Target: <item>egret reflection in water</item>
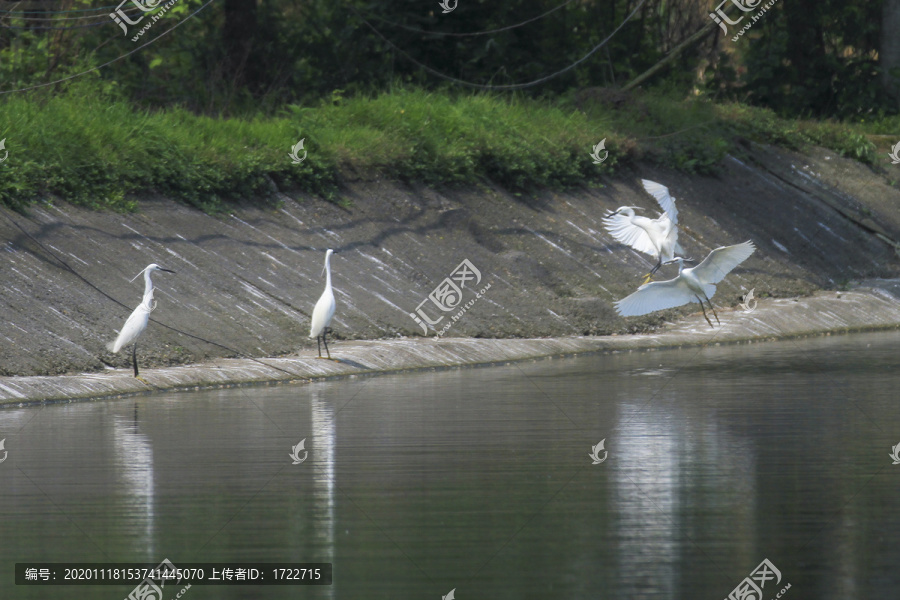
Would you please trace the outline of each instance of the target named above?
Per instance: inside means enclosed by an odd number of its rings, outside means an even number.
[[[130,518],[136,522],[133,530],[129,528],[130,532],[138,534],[142,547],[147,549],[147,555],[152,561],[155,554],[154,534],[156,517],[155,504],[156,492],[154,484],[154,457],[152,443],[148,436],[140,432],[138,407],[135,403],[131,419],[117,414],[113,415],[112,437],[115,450],[114,457],[116,470],[119,477],[121,493],[129,499],[127,503],[130,507]]]

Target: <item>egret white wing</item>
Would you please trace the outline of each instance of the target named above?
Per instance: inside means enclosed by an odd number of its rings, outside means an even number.
[[[692,269],[692,273],[698,277],[704,283],[717,283],[725,278],[727,274],[753,254],[755,247],[751,240],[743,243],[714,249],[698,266]]]
[[[612,236],[616,240],[640,252],[653,256],[657,256],[657,250],[645,229],[632,223],[629,217],[619,214],[615,214],[603,219],[604,227]]]
[[[689,289],[681,277],[670,280],[650,283],[643,285],[635,292],[623,299],[615,303],[617,311],[621,316],[638,316],[661,310],[677,307],[696,300],[694,293]]]
[[[150,311],[147,306],[142,303],[134,310],[125,323],[114,342],[107,344],[107,347],[111,352],[116,353],[136,340],[146,328],[148,323]]]
[[[678,228],[665,213],[654,221],[660,226],[660,231],[667,232],[665,237],[660,244],[660,260],[664,262],[673,259],[675,255],[683,255],[680,251],[681,249],[677,242],[678,236]]]
[[[316,304],[313,311],[309,338],[313,339],[323,334],[325,328],[329,326],[335,312],[336,306],[335,299],[333,293],[330,289],[326,289]]]
[[[667,187],[653,181],[642,179],[642,183],[645,190],[655,198],[662,209],[669,217],[673,223],[677,224],[677,218],[678,212],[676,207],[674,198],[671,196]]]

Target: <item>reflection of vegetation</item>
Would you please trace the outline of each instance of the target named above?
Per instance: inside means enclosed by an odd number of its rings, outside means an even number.
[[[404,89],[372,97],[343,98],[338,94],[314,107],[289,106],[278,117],[218,118],[199,116],[178,108],[149,112],[80,83],[48,101],[14,94],[2,100],[10,157],[3,167],[0,198],[7,205],[20,207],[48,192],[87,206],[132,211],[134,193],[158,191],[209,211],[220,208],[223,200],[269,198],[274,188],[301,190],[335,199],[341,174],[374,175],[439,184],[472,184],[489,179],[518,192],[542,187],[563,188],[597,181],[623,163],[640,158],[689,172],[710,173],[741,137],[798,148],[813,142],[865,162],[873,162],[874,149],[857,127],[781,119],[768,110],[733,104],[717,105],[701,99],[684,100],[653,93],[632,96],[618,108],[606,101],[581,99],[552,101],[484,94],[461,95]],[[307,159],[300,165],[293,165],[287,154],[299,138],[306,138]],[[589,157],[592,146],[606,137],[609,159],[596,166]]]

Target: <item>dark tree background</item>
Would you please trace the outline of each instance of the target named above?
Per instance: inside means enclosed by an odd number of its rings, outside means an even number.
[[[533,19],[560,5],[563,0],[459,0],[456,10],[443,15],[437,0],[267,0],[215,0],[190,18],[207,0],[181,0],[136,43],[129,37],[147,22],[131,27],[128,37],[108,18],[108,10],[89,12],[85,0],[32,0],[0,14],[0,87],[6,90],[57,80],[117,58],[184,21],[181,26],[141,50],[86,76],[111,93],[121,94],[146,107],[177,105],[208,114],[267,113],[289,104],[307,104],[346,94],[381,92],[399,84],[436,88],[453,85],[420,66],[472,83],[500,85],[527,82],[557,72],[585,56],[636,10],[610,42],[573,70],[520,93],[558,96],[589,87],[620,87],[662,60],[670,51],[711,22],[708,15],[720,2],[699,0],[573,0],[549,14],[524,25],[483,35],[459,35],[504,28]],[[683,50],[642,85],[766,105],[785,115],[854,118],[897,111],[900,89],[900,0],[779,0],[737,43],[730,40],[738,25],[726,36],[718,28]],[[740,13],[730,2],[726,10],[735,19]]]

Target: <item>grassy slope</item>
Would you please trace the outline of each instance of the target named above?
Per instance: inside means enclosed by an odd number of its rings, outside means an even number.
[[[230,199],[267,198],[274,182],[282,189],[300,189],[335,199],[341,173],[356,172],[442,185],[474,183],[487,178],[513,190],[584,185],[614,171],[617,166],[638,159],[654,161],[691,172],[711,172],[741,136],[798,149],[811,142],[872,164],[876,147],[866,138],[864,126],[783,120],[766,110],[733,104],[718,105],[702,100],[679,100],[648,94],[633,96],[621,104],[553,102],[484,94],[460,95],[401,90],[370,98],[336,99],[316,107],[288,107],[281,116],[246,119],[209,118],[174,109],[148,113],[82,88],[49,99],[17,95],[0,100],[9,159],[0,165],[0,203],[19,208],[50,193],[90,207],[133,210],[135,193],[157,191],[207,210],[214,210]],[[604,137],[610,157],[601,165],[594,165],[588,152]],[[298,139],[305,138],[306,161],[294,166],[287,154]]]

